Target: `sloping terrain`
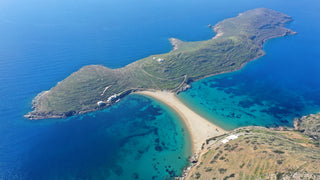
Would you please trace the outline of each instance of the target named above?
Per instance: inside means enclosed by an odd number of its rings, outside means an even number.
[[[314,139],[319,142],[320,142],[320,113],[316,114],[312,114],[301,118],[295,119],[294,124],[296,130],[300,131],[304,134]]]
[[[315,140],[311,140],[306,136],[298,131],[286,130],[275,130],[259,127],[246,127],[237,129],[222,137],[216,138],[208,142],[201,155],[197,164],[190,171],[186,179],[201,179],[206,180],[217,179],[221,180],[230,179],[289,179],[320,179],[320,149]],[[234,134],[239,137],[226,143],[221,142],[227,137]]]
[[[238,70],[246,63],[265,55],[262,49],[262,45],[267,39],[293,34],[296,33],[282,26],[293,19],[289,16],[269,9],[261,8],[245,12],[234,18],[224,20],[217,24],[213,29],[217,34],[215,38],[206,41],[192,42],[183,42],[172,38],[171,41],[175,46],[173,51],[163,54],[151,56],[140,60],[118,69],[110,69],[103,66],[96,65],[86,66],[77,71],[48,91],[42,93],[34,99],[33,104],[34,111],[27,114],[25,118],[35,119],[64,117],[96,110],[100,108],[97,104],[98,101],[106,102],[106,107],[113,104],[105,101],[111,96],[116,94],[120,97],[128,94],[132,91],[144,89],[165,90],[177,92],[183,89],[188,83],[208,76]]]

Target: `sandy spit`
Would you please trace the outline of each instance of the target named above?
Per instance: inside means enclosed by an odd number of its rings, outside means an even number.
[[[194,153],[198,153],[201,149],[202,144],[205,143],[206,139],[216,136],[218,136],[227,132],[223,129],[212,123],[198,114],[196,113],[180,101],[175,95],[176,94],[171,92],[165,91],[140,91],[134,93],[139,94],[151,97],[164,103],[171,108],[177,112],[184,122],[189,131],[192,142],[192,150]]]

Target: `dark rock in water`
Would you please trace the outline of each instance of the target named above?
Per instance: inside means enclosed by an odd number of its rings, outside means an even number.
[[[280,120],[281,123],[288,124],[289,122],[290,121],[283,119],[285,120]]]
[[[137,173],[133,173],[132,178],[135,179],[139,179],[139,174]]]
[[[245,100],[241,101],[237,104],[243,108],[250,108],[254,103],[248,100]]]
[[[172,177],[176,177],[177,176],[175,171],[173,170],[169,170],[168,172],[171,178]]]
[[[116,165],[117,166],[112,167],[112,170],[116,175],[121,176],[123,174],[123,170],[120,166]]]
[[[164,149],[159,145],[156,145],[155,148],[155,150],[160,152]]]

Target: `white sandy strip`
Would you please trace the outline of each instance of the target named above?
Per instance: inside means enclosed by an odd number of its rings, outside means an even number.
[[[205,143],[205,140],[214,136],[217,136],[226,133],[226,131],[210,122],[193,111],[184,104],[176,97],[174,93],[163,91],[139,91],[141,92],[136,92],[136,93],[152,97],[164,103],[177,112],[179,115],[184,121],[187,127],[189,132],[192,140],[192,148],[193,152],[199,152],[201,149],[202,144]]]

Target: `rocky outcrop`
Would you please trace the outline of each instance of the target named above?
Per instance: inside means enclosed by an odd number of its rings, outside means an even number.
[[[178,50],[180,44],[183,43],[181,40],[174,38],[170,38],[169,41],[171,42],[173,49],[172,51]]]
[[[294,124],[295,130],[301,131],[302,132],[306,135],[318,141],[320,141],[320,113],[316,114],[313,114],[305,116],[304,116],[301,118],[297,118],[294,120]]]

